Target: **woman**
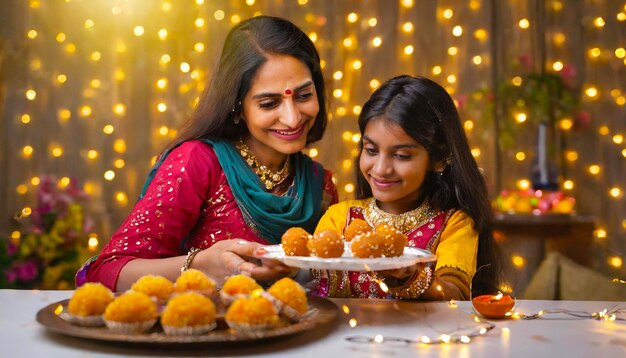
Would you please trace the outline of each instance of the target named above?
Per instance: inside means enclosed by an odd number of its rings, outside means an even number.
[[[321,139],[327,123],[325,108],[325,88],[317,50],[305,33],[288,21],[276,17],[260,16],[242,22],[233,28],[227,36],[218,66],[210,83],[201,96],[198,107],[175,141],[162,155],[150,174],[141,197],[130,214],[95,261],[86,264],[77,274],[77,286],[89,280],[101,282],[115,291],[125,291],[140,277],[149,273],[175,280],[183,269],[200,269],[220,284],[230,275],[244,273],[258,280],[273,280],[289,273],[289,268],[275,261],[259,261],[252,258],[256,249],[265,244],[278,244],[283,231],[295,225],[313,231],[321,215],[330,204],[337,201],[337,193],[329,172],[300,152],[306,145]]]
[[[317,272],[317,295],[340,297],[390,297],[410,299],[469,299],[472,293],[493,293],[497,290],[501,274],[499,255],[492,235],[491,210],[485,182],[472,155],[454,102],[443,88],[431,80],[421,77],[398,76],[386,82],[377,89],[363,107],[358,122],[361,135],[360,152],[357,162],[356,199],[331,206],[321,219],[316,232],[329,229],[342,232],[356,219],[363,219],[372,227],[386,224],[407,235],[409,246],[430,250],[438,256],[436,265],[418,264],[410,267],[371,274],[355,272]],[[389,290],[380,289],[380,280],[384,281]]]

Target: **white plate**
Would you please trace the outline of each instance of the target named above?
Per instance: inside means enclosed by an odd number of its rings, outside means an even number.
[[[267,251],[264,253],[257,253],[256,257],[277,260],[288,266],[307,269],[322,269],[335,270],[358,271],[375,271],[396,269],[411,266],[417,263],[435,261],[436,257],[430,251],[411,247],[405,247],[403,255],[397,257],[367,258],[362,258],[354,257],[350,249],[349,243],[346,244],[343,256],[338,258],[321,258],[312,256],[308,257],[302,256],[286,256],[281,245],[273,245],[262,247]]]

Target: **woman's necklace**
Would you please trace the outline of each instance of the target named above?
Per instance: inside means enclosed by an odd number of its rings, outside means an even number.
[[[434,217],[435,211],[425,202],[415,209],[401,214],[390,214],[377,207],[375,198],[370,198],[364,208],[364,217],[371,227],[376,227],[383,223],[391,226],[405,234],[406,234],[417,227],[422,225]]]
[[[240,154],[246,162],[252,169],[260,179],[267,190],[271,190],[284,181],[289,176],[290,172],[289,156],[278,171],[273,172],[267,167],[259,163],[255,155],[245,143],[241,139],[236,145],[237,148]]]

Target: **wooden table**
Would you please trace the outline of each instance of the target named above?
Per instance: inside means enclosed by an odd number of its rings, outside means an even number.
[[[3,357],[59,357],[162,356],[239,356],[308,357],[461,357],[620,357],[626,352],[626,321],[603,322],[591,319],[576,319],[563,315],[546,315],[547,319],[527,320],[503,320],[489,321],[496,326],[483,335],[472,338],[469,343],[443,344],[403,343],[403,340],[419,341],[424,334],[435,338],[448,330],[475,324],[469,302],[459,302],[457,308],[451,308],[447,302],[433,302],[349,299],[332,299],[340,307],[337,319],[333,322],[296,335],[253,344],[188,348],[183,345],[173,348],[124,346],[116,343],[87,340],[52,333],[36,322],[35,317],[38,310],[50,304],[70,297],[73,291],[48,291],[0,290],[0,341]],[[563,309],[596,312],[616,306],[616,302],[536,301],[518,301],[517,309],[527,314],[550,309]],[[366,337],[367,342],[354,342],[355,337]]]

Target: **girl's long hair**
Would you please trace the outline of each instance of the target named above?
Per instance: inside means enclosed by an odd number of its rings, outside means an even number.
[[[448,162],[440,178],[433,172],[429,172],[422,187],[421,200],[427,200],[433,208],[441,210],[460,209],[473,219],[475,229],[479,235],[477,269],[472,285],[472,291],[474,295],[482,293],[495,293],[503,282],[502,261],[501,255],[493,237],[493,215],[485,181],[471,152],[455,104],[445,89],[433,81],[423,77],[413,77],[404,75],[390,79],[375,91],[363,107],[358,120],[361,135],[370,121],[382,118],[392,121],[397,124],[410,136],[427,150],[432,163]],[[357,199],[372,197],[371,188],[358,167],[359,158],[357,158],[355,195]],[[362,141],[360,145],[362,152]]]

